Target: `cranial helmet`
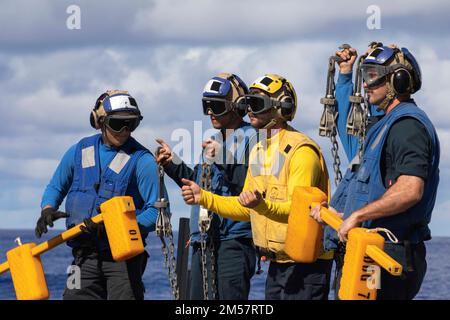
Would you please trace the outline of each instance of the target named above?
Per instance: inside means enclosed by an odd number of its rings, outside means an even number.
[[[297,108],[297,96],[293,86],[288,80],[281,76],[274,74],[267,74],[256,79],[249,88],[252,89],[259,89],[268,95],[273,102],[261,105],[260,112],[263,112],[273,107],[275,107],[279,116],[286,121],[290,121],[294,118]],[[248,102],[257,97],[254,95],[248,95]]]
[[[245,94],[247,94],[248,90],[247,86],[237,75],[229,73],[221,73],[208,81],[204,88],[202,101],[204,114],[207,115],[209,111],[216,116],[220,116],[234,110],[241,117],[245,116],[246,110],[238,107]]]
[[[137,104],[135,99],[126,91],[122,90],[108,90],[100,95],[96,101],[95,105],[90,115],[90,123],[93,128],[100,129],[106,118],[120,112],[125,112],[130,114],[125,118],[134,119],[133,123],[133,128],[129,128],[132,132],[139,124],[139,123],[143,118]],[[125,120],[124,116],[121,117]]]

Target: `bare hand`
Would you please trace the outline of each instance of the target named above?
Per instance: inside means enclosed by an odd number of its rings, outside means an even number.
[[[324,207],[333,212],[342,218],[343,217],[343,213],[340,213],[336,211],[333,207],[329,207],[327,202],[324,201],[319,205],[311,209],[310,216],[315,220],[324,226],[328,225],[323,221],[322,217],[321,219],[320,209],[323,207]]]
[[[325,201],[319,205],[311,209],[310,214],[311,217],[319,223],[325,226],[326,224],[322,219],[320,213],[320,209],[323,207],[328,207],[328,203]]]
[[[356,218],[354,214],[345,219],[339,228],[338,233],[339,238],[341,242],[345,242],[348,241],[348,234],[350,230],[356,227],[360,227],[360,224]]]
[[[182,181],[184,185],[182,188],[182,196],[186,204],[191,205],[199,204],[200,201],[201,189],[196,183],[190,180],[186,179],[183,178]]]
[[[257,206],[263,199],[262,194],[257,190],[253,191],[247,191],[243,192],[239,195],[238,202],[243,206],[249,208],[253,208]]]
[[[170,163],[172,162],[173,158],[172,151],[169,145],[162,139],[158,138],[159,139],[155,139],[158,144],[159,142],[160,146],[160,147],[157,148],[156,155],[156,159],[157,163],[162,165],[165,166]]]
[[[202,145],[203,150],[205,157],[212,162],[219,153],[220,149],[220,144],[216,141],[212,139],[208,139],[204,141],[203,140]]]
[[[356,49],[352,48],[348,48],[337,51],[336,52],[336,56],[341,57],[340,61],[338,61],[338,65],[341,73],[348,73],[352,72],[353,65],[357,57],[357,53]]]

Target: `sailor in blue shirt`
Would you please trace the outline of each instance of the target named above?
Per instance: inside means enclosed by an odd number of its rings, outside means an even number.
[[[144,299],[144,289],[142,278],[148,256],[146,252],[125,262],[113,262],[103,224],[94,224],[90,218],[98,214],[98,209],[102,203],[116,196],[130,195],[133,199],[136,209],[137,220],[143,239],[147,237],[148,233],[154,230],[158,212],[154,206],[159,194],[159,186],[157,165],[152,153],[131,137],[131,132],[135,130],[143,118],[134,98],[125,91],[112,90],[104,93],[98,98],[90,118],[91,125],[96,129],[100,129],[102,133],[81,139],[65,153],[44,193],[41,203],[42,212],[36,227],[36,236],[39,237],[47,231],[47,226],[53,227],[53,221],[62,217],[66,217],[66,227],[70,228],[82,222],[86,224],[84,234],[67,242],[72,249],[74,260],[73,264],[81,268],[81,288],[65,288],[63,299]],[[57,211],[65,197],[65,212]]]

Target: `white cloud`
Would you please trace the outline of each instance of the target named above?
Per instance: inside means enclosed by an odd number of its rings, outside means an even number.
[[[0,129],[0,173],[2,184],[11,185],[12,191],[0,190],[0,199],[9,199],[15,191],[19,192],[24,210],[15,213],[27,215],[32,211],[54,169],[67,148],[83,137],[94,133],[88,122],[89,113],[98,95],[108,88],[128,89],[136,98],[144,116],[144,121],[134,134],[141,143],[153,150],[156,145],[153,138],[160,137],[169,142],[172,130],[185,128],[192,132],[194,120],[203,120],[203,129],[210,128],[209,120],[201,113],[201,91],[208,79],[220,72],[235,72],[248,84],[263,73],[278,73],[288,78],[296,88],[300,104],[293,126],[311,135],[323,147],[326,157],[330,161],[329,140],[318,136],[317,128],[322,110],[319,100],[324,95],[327,59],[341,42],[349,41],[362,52],[369,41],[375,37],[387,43],[396,42],[411,49],[421,64],[424,79],[423,88],[415,97],[437,126],[442,146],[441,170],[442,174],[441,189],[448,190],[450,159],[444,148],[450,143],[450,111],[446,106],[448,86],[450,79],[450,57],[445,43],[448,35],[441,31],[442,43],[436,43],[433,26],[449,5],[443,1],[428,2],[426,8],[419,2],[410,2],[406,5],[396,2],[380,1],[384,21],[383,30],[371,32],[365,29],[366,8],[369,3],[340,2],[335,4],[321,1],[305,6],[299,2],[229,1],[225,2],[188,0],[177,2],[164,0],[145,4],[138,2],[80,2],[82,14],[86,19],[79,34],[59,29],[65,26],[65,1],[54,7],[47,1],[29,3],[21,19],[17,20],[16,1],[6,1],[0,14],[1,44],[0,62],[0,87],[2,122]],[[429,34],[420,40],[400,22],[409,14],[415,17],[433,14],[421,31]],[[169,189],[174,213],[189,212],[183,204],[177,188],[172,184]],[[7,213],[8,227],[20,227],[23,219]],[[110,24],[116,18],[124,16],[135,24]],[[442,191],[439,196],[441,212],[446,212],[446,194]],[[34,185],[37,180],[40,186],[24,191],[17,183]],[[398,33],[392,17],[401,13]],[[8,23],[16,28],[1,28]],[[16,210],[11,201],[9,209]]]
[[[55,159],[42,159],[38,158],[25,160],[14,158],[16,159],[8,158],[4,159],[0,158],[0,173],[5,176],[10,175],[15,178],[20,178],[34,180],[40,180],[49,179],[58,165],[58,161]]]
[[[253,43],[263,44],[268,42],[289,41],[304,39],[327,39],[346,38],[350,35],[352,39],[358,38],[377,37],[381,34],[391,36],[399,34],[436,34],[436,39],[449,36],[438,32],[444,27],[448,27],[447,13],[450,5],[446,0],[428,1],[426,6],[420,1],[395,1],[381,0],[374,4],[380,7],[382,27],[389,32],[368,30],[366,26],[367,8],[375,3],[368,0],[356,2],[348,0],[333,2],[322,0],[307,3],[293,0],[280,1],[254,0],[241,1],[233,0],[222,2],[210,0],[158,0],[147,2],[136,0],[109,1],[103,0],[94,1],[80,0],[76,3],[81,9],[81,30],[68,30],[66,26],[67,7],[74,4],[72,0],[50,1],[3,0],[0,15],[0,42],[6,49],[14,51],[25,51],[31,47],[45,51],[63,47],[98,46],[121,44],[125,45],[179,44],[212,44],[216,45],[231,44],[247,45]],[[432,16],[433,23],[427,23]]]

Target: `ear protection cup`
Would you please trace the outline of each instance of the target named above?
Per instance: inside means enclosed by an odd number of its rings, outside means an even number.
[[[97,120],[97,115],[95,111],[95,109],[91,111],[90,118],[90,125],[95,129],[99,129],[99,126]]]
[[[413,88],[412,89],[413,80],[411,74],[408,70],[404,68],[400,68],[393,73],[391,77],[391,84],[396,94],[404,94],[411,93]]]
[[[246,106],[245,101],[244,97],[241,97],[236,101],[235,106],[235,111],[239,116],[243,118],[247,113],[247,104]]]
[[[291,118],[292,115],[295,109],[295,103],[294,105],[293,100],[290,96],[286,96],[281,99],[281,107],[280,111],[282,116],[287,119]]]
[[[91,126],[95,129],[100,129],[101,125],[99,122],[100,119],[99,118],[97,114],[97,111],[100,106],[102,102],[108,95],[108,93],[102,93],[97,99],[94,107],[90,115],[90,122]]]

